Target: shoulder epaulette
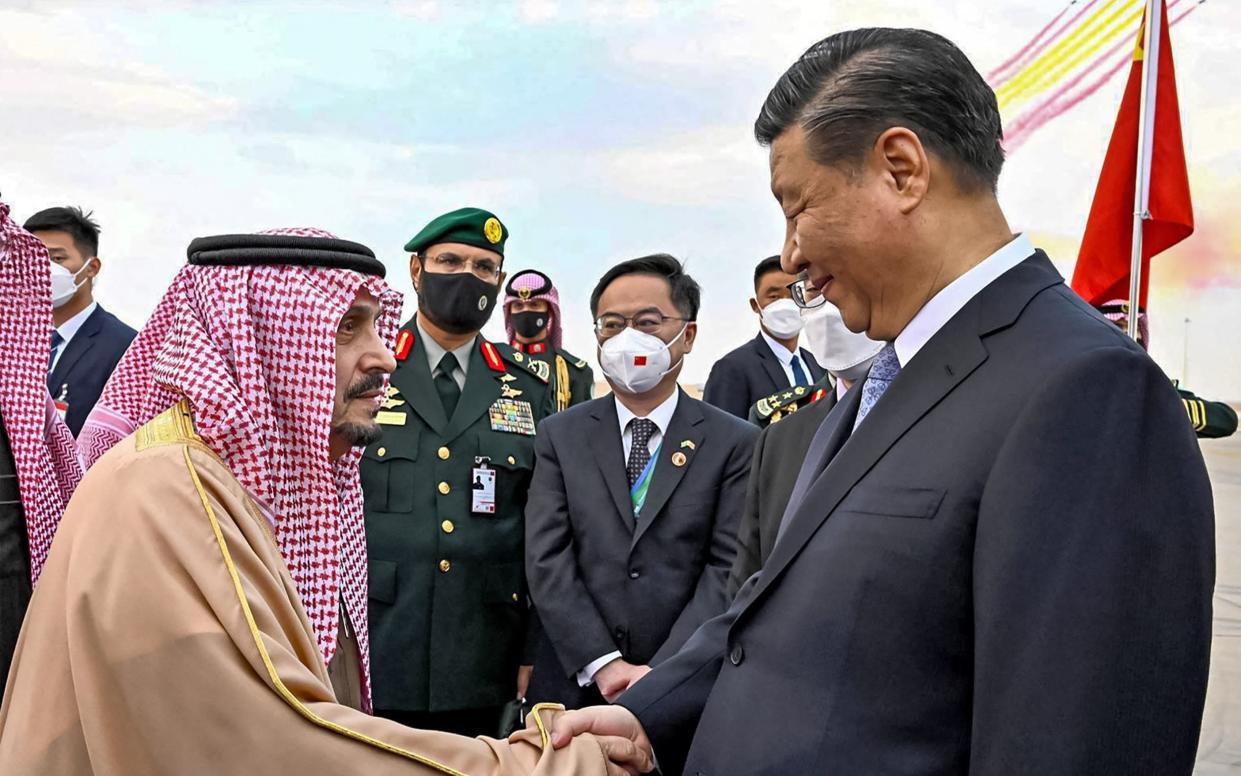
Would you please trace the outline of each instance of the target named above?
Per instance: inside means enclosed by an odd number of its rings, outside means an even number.
[[[551,370],[550,365],[545,361],[529,357],[508,345],[501,343],[492,343],[484,341],[487,345],[491,347],[506,361],[533,375],[544,383],[550,382]]]
[[[588,364],[584,359],[580,359],[564,350],[562,348],[559,353],[565,360],[568,365],[578,370],[580,370],[588,368]]]

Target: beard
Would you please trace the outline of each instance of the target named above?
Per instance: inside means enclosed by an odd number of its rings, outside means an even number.
[[[334,428],[337,435],[352,447],[365,447],[379,440],[382,436],[382,428],[375,422],[365,423],[347,422],[341,424]]]
[[[382,435],[382,428],[372,419],[364,422],[344,420],[332,428],[333,433],[354,447],[364,447],[380,439]],[[384,389],[384,375],[376,373],[365,376],[349,387],[344,398],[346,403],[361,398],[363,394]],[[379,410],[377,405],[370,414],[372,418]]]

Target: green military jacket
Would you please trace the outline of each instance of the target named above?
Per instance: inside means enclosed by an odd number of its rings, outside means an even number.
[[[1226,403],[1201,399],[1192,392],[1177,385],[1177,391],[1181,398],[1194,431],[1199,438],[1218,438],[1230,436],[1237,431],[1238,418],[1234,409]]]
[[[748,415],[748,420],[762,428],[774,423],[808,405],[830,396],[834,402],[835,378],[825,372],[822,378],[813,385],[792,387],[760,399],[752,406]]]
[[[398,711],[443,711],[499,706],[513,699],[526,630],[528,605],[524,573],[524,509],[534,463],[534,426],[552,407],[547,382],[509,347],[479,338],[466,371],[466,382],[452,418],[446,417],[413,319],[399,332],[396,350],[398,362],[379,420],[384,438],[366,448],[361,463],[369,562],[369,625],[374,708]],[[478,469],[484,465],[495,472],[494,514],[475,511],[472,496]]]
[[[540,376],[547,376],[552,391],[555,412],[593,398],[594,384],[593,371],[585,360],[576,357],[561,349],[556,349],[546,342],[524,344],[514,341],[512,346],[516,352],[514,357],[521,363],[535,362],[546,366],[536,367]]]

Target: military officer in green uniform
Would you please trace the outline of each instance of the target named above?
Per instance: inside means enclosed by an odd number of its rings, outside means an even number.
[[[1227,403],[1204,399],[1180,385],[1178,381],[1173,381],[1185,408],[1189,422],[1198,438],[1219,438],[1231,436],[1237,431],[1238,421],[1236,411]],[[1123,330],[1127,330],[1131,304],[1125,300],[1113,300],[1097,308],[1101,314]],[[1147,312],[1139,308],[1137,342],[1145,349],[1149,348],[1149,326]]]
[[[546,275],[531,268],[514,274],[508,283],[504,303],[505,326],[509,341],[523,360],[531,360],[544,364],[539,374],[546,374],[552,386],[556,408],[560,410],[592,398],[594,383],[593,372],[584,360],[570,354],[562,348],[562,330],[558,291]]]
[[[523,689],[519,678],[528,607],[523,565],[523,512],[531,476],[536,424],[552,406],[547,376],[505,343],[490,343],[479,335],[494,308],[504,277],[502,266],[508,230],[491,212],[467,207],[436,218],[406,244],[419,312],[399,330],[394,350],[398,364],[377,420],[385,431],[382,439],[365,450],[361,466],[368,540],[372,687],[376,713],[408,725],[472,735],[498,735],[501,716]]]

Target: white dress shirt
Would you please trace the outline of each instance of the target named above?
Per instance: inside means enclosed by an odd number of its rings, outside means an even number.
[[[58,347],[55,353],[51,358],[51,365],[49,369],[49,373],[55,369],[69,342],[76,334],[84,323],[98,307],[97,301],[92,303],[59,326],[55,328],[62,338],[63,342]]]
[[[415,322],[419,335],[422,339],[428,360],[428,364],[433,378],[439,375],[438,364],[447,351],[427,333],[421,324],[421,320],[416,317]],[[463,389],[466,379],[471,357],[471,352],[477,341],[478,336],[452,351],[458,362],[458,366],[451,375],[459,388]]]
[[[1021,234],[949,284],[927,302],[895,339],[894,345],[899,363],[903,369],[935,334],[972,299],[994,281],[1029,257],[1035,251],[1028,237]]]
[[[794,357],[798,358],[808,384],[811,382],[810,372],[805,360],[799,352],[795,353],[775,339],[764,330],[760,329],[760,334],[780,364],[790,386],[797,386],[797,381],[792,366],[792,361]]]
[[[670,397],[645,416],[655,424],[656,428],[649,441],[648,448],[650,455],[654,457],[669,427],[678,402],[680,391],[678,387]],[[625,461],[627,461],[632,447],[632,431],[629,425],[632,420],[639,417],[625,406],[619,399],[614,396],[616,405]],[[612,651],[589,663],[577,673],[578,686],[585,687],[591,685],[597,672],[613,660],[622,657],[620,651]]]

